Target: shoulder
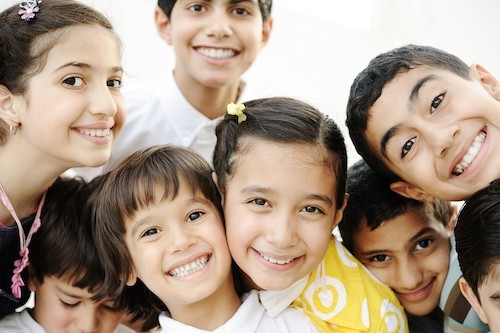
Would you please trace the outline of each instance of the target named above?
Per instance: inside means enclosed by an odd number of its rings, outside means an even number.
[[[45,331],[29,314],[27,310],[25,310],[19,313],[14,313],[7,316],[0,320],[0,332],[17,333],[45,333]]]

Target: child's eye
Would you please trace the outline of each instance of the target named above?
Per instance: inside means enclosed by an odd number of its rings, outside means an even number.
[[[382,262],[387,261],[391,258],[387,255],[383,254],[378,254],[380,255],[376,255],[370,258],[370,261],[375,262]]]
[[[250,202],[252,203],[259,206],[264,206],[268,203],[263,199],[255,199]]]
[[[425,239],[418,241],[416,246],[415,249],[418,250],[422,250],[429,247],[431,245],[432,241],[431,239]]]
[[[62,300],[60,300],[60,301],[63,306],[64,307],[72,309],[77,307],[80,303],[81,302],[73,303],[69,303],[65,302]]]
[[[121,309],[116,302],[107,302],[102,304],[101,303],[101,307],[106,311],[111,312],[117,312],[121,311]]]
[[[439,106],[444,99],[445,95],[446,94],[442,93],[434,98],[431,103],[431,108],[430,113],[432,114]]]
[[[188,217],[188,222],[192,222],[198,219],[204,215],[204,213],[199,211],[191,213]]]
[[[75,87],[79,87],[84,85],[85,83],[83,79],[81,77],[73,76],[74,77],[69,77],[63,80],[63,83],[69,86]]]
[[[403,158],[409,153],[413,146],[416,140],[416,138],[414,137],[404,143],[401,152],[401,158]]]
[[[204,7],[203,6],[199,4],[197,4],[190,6],[188,9],[189,11],[200,12],[204,10]]]
[[[313,206],[307,206],[305,207],[300,211],[304,211],[308,213],[323,213],[323,211],[317,207]]]
[[[160,232],[160,230],[156,228],[152,228],[147,230],[141,235],[141,237],[145,237],[149,236],[154,235]]]
[[[115,79],[111,80],[109,80],[107,81],[107,85],[108,87],[117,88],[121,88],[122,84],[121,80]]]
[[[240,8],[236,8],[233,10],[233,14],[234,13],[239,16],[248,15],[251,13],[245,8],[238,7]]]

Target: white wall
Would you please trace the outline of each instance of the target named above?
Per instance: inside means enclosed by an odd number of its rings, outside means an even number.
[[[254,65],[244,77],[252,83],[255,90],[264,96],[281,95],[295,97],[311,103],[330,115],[341,125],[347,138],[347,131],[344,126],[346,102],[350,85],[357,73],[365,67],[370,59],[379,53],[409,43],[432,45],[458,55],[467,63],[480,63],[500,78],[500,47],[497,40],[500,29],[500,1],[494,0],[274,0],[273,14],[274,20],[274,29],[269,43],[264,49]],[[87,3],[103,11],[113,22],[124,44],[124,66],[127,72],[125,84],[134,84],[166,73],[173,65],[173,52],[157,35],[153,23],[153,10],[156,4],[156,0],[83,0]],[[348,139],[348,146],[351,163],[359,159]],[[0,0],[2,9],[16,1]]]

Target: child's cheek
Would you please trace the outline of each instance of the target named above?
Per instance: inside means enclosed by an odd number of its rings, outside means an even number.
[[[73,316],[72,314],[65,311],[59,313],[55,319],[55,326],[59,329],[64,329],[70,326]]]

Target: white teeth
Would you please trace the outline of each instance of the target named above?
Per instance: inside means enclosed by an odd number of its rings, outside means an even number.
[[[225,49],[205,48],[199,48],[197,51],[202,54],[210,58],[217,59],[224,59],[229,58],[235,55],[235,51],[230,49]]]
[[[80,133],[86,135],[94,137],[105,137],[110,135],[111,130],[108,128],[104,129],[79,130]]]
[[[209,260],[209,256],[205,256],[198,258],[192,262],[184,265],[183,266],[179,266],[168,272],[169,275],[176,277],[183,277],[191,274],[204,268]]]
[[[274,264],[283,265],[287,264],[293,261],[296,258],[292,258],[283,260],[273,258],[266,255],[260,254],[265,260]]]
[[[457,175],[461,175],[474,159],[477,155],[481,148],[484,142],[486,137],[486,133],[482,131],[474,138],[474,140],[471,146],[463,158],[455,167],[453,174],[459,176]]]

